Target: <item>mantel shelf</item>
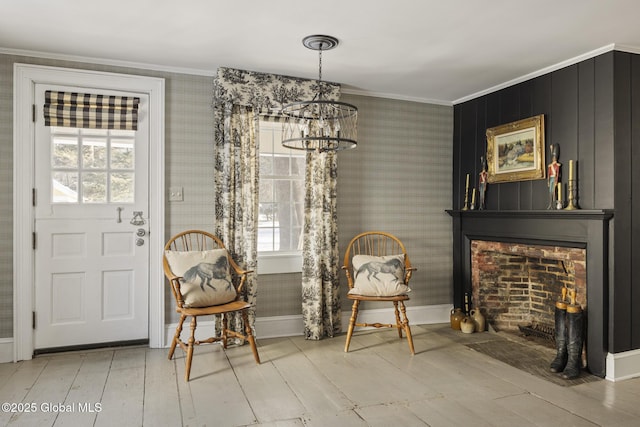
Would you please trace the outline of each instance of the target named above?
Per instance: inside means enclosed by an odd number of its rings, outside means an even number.
[[[569,219],[592,220],[608,220],[612,218],[614,214],[614,210],[588,210],[577,209],[573,210],[445,210],[451,217],[482,218],[500,218],[504,219],[513,218],[525,219],[529,218],[544,219]]]

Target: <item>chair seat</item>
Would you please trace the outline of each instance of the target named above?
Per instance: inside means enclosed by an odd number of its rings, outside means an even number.
[[[176,308],[176,312],[183,314],[187,316],[193,316],[212,315],[233,312],[246,309],[251,307],[250,303],[243,301],[232,301],[232,302],[224,304],[213,306],[197,308]]]
[[[406,301],[410,299],[409,295],[386,296],[369,296],[354,294],[347,294],[347,298],[352,300],[369,301],[385,301],[383,302],[392,301]]]

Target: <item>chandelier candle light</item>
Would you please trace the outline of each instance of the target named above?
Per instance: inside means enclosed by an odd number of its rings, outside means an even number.
[[[325,86],[322,81],[322,52],[336,47],[339,43],[337,38],[324,35],[312,35],[304,38],[302,42],[305,47],[319,52],[319,63],[318,92],[311,101],[296,102],[283,106],[282,113],[284,117],[282,145],[288,148],[319,152],[337,151],[356,148],[357,142],[357,107],[350,104],[325,99]]]

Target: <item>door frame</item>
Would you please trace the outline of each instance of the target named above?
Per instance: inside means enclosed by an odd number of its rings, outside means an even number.
[[[85,87],[101,87],[107,89],[146,93],[149,97],[149,229],[149,347],[154,348],[164,347],[164,291],[161,262],[164,245],[164,117],[165,83],[164,79],[143,76],[16,63],[14,67],[14,87],[13,102],[14,106],[13,165],[13,277],[14,361],[32,359],[34,349],[33,319],[34,301],[35,254],[31,246],[35,220],[32,202],[32,191],[34,187],[35,133],[32,108],[36,83]]]

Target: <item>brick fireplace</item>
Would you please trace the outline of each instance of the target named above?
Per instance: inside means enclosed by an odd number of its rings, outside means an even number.
[[[471,246],[472,302],[473,307],[480,308],[490,325],[497,331],[519,332],[524,327],[531,326],[543,333],[554,329],[554,315],[555,303],[561,295],[561,291],[563,287],[576,291],[577,301],[585,310],[587,305],[586,272],[586,249],[578,248],[473,240]]]
[[[595,375],[605,377],[608,337],[609,308],[608,304],[610,272],[609,241],[611,211],[599,210],[549,211],[447,211],[453,218],[454,307],[464,307],[464,295],[471,295],[473,304],[487,312],[489,322],[498,329],[517,328],[519,324],[535,320],[548,324],[552,321],[547,317],[563,284],[577,287],[578,301],[584,307],[588,324],[585,346],[588,370]],[[514,306],[503,304],[504,298],[521,304]],[[476,264],[484,265],[483,269],[473,270]]]

